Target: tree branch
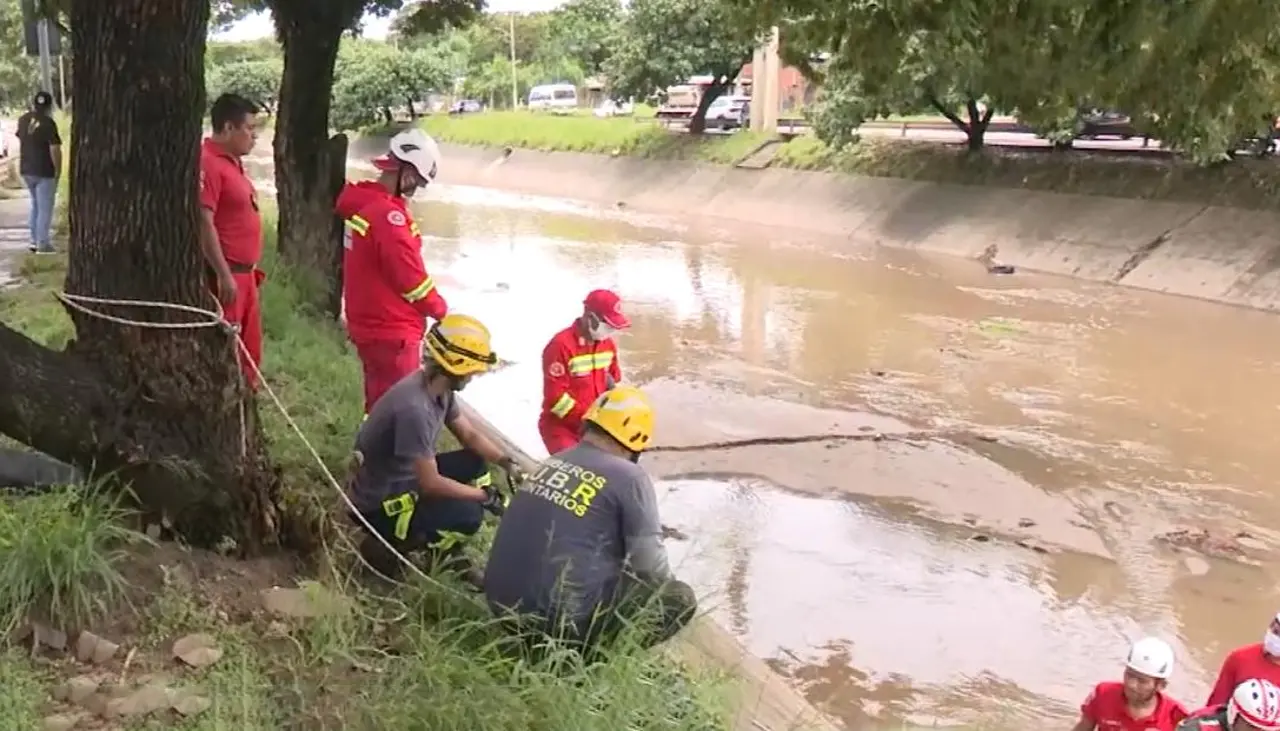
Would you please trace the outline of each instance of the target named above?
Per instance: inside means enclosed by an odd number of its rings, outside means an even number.
[[[89,473],[96,465],[84,463],[86,454],[101,457],[97,432],[104,420],[114,418],[120,404],[111,399],[103,382],[92,367],[72,354],[47,349],[7,326],[0,324],[0,395],[0,432],[62,461],[74,464]]]
[[[950,109],[943,105],[932,92],[925,92],[926,99],[932,107],[956,126],[967,134],[970,126]]]

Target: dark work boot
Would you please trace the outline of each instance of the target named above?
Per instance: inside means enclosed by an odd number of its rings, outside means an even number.
[[[359,547],[360,554],[366,565],[365,568],[385,579],[392,582],[398,582],[402,580],[404,572],[404,564],[375,536],[366,534],[363,538]]]

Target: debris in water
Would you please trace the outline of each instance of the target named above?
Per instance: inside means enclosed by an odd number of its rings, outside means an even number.
[[[661,536],[664,540],[669,538],[671,539],[683,541],[688,540],[687,534],[675,527],[664,525],[661,526]]]
[[[877,377],[883,377],[886,375],[886,371],[878,369],[870,369],[870,374]]]
[[[1015,272],[1015,267],[1011,265],[989,265],[987,271],[991,274],[1003,275],[1014,274]]]
[[[1156,535],[1155,540],[1165,544],[1176,550],[1192,551],[1208,557],[1229,560],[1248,565],[1260,565],[1259,561],[1248,556],[1247,552],[1238,535],[1229,536],[1215,535],[1206,529],[1180,529]]]
[[[1028,528],[1033,527],[1037,524],[1034,520],[1027,518],[1021,518],[1018,522],[1018,526],[1021,528]]]
[[[980,533],[975,533],[969,537],[969,540],[977,542],[983,542],[983,543],[991,541],[991,537],[988,535]]]
[[[1184,565],[1191,574],[1195,576],[1202,576],[1208,574],[1211,568],[1209,563],[1201,557],[1195,556],[1186,556],[1183,560]]]
[[[1015,545],[1042,554],[1047,554],[1052,552],[1050,548],[1039,542],[1031,539],[1019,539],[1014,541]]]

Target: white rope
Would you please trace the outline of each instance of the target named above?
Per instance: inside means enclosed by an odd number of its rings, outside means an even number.
[[[55,291],[55,296],[63,303],[88,316],[127,326],[148,329],[193,329],[217,326],[225,327],[235,338],[239,350],[269,397],[320,468],[328,482],[361,524],[389,551],[418,577],[438,587],[453,591],[453,587],[445,585],[427,574],[394,547],[364,516],[351,500],[271,387],[252,358],[236,326],[226,321],[222,313],[187,305],[141,300],[127,300],[98,298]],[[201,316],[205,320],[187,323],[169,323],[133,320],[102,313],[85,306],[87,304],[110,306],[126,306],[175,311]],[[370,565],[360,556],[362,563],[382,575],[377,568]]]

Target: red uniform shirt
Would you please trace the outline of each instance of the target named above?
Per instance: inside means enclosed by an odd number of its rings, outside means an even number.
[[[343,295],[348,332],[353,341],[402,340],[421,340],[425,332],[425,318],[442,319],[447,312],[447,305],[423,263],[419,228],[405,207],[405,201],[375,182],[346,184],[339,197],[336,209],[345,218]]]
[[[580,427],[582,416],[594,400],[608,389],[610,378],[615,384],[621,380],[620,366],[616,347],[612,339],[591,341],[579,334],[577,322],[555,335],[544,349],[542,358],[544,395],[539,423],[541,427],[560,427],[576,433]]]
[[[1262,644],[1258,643],[1239,648],[1231,652],[1224,661],[1217,680],[1206,703],[1206,707],[1226,704],[1238,684],[1250,679],[1258,679],[1267,680],[1276,685],[1280,685],[1280,665],[1270,660],[1264,653]]]
[[[230,264],[246,267],[256,265],[262,257],[262,225],[254,186],[245,173],[239,159],[226,151],[212,139],[204,139],[201,151],[201,174],[200,199],[202,206],[213,213],[213,224],[224,256]]]
[[[1157,705],[1149,717],[1138,719],[1133,718],[1129,715],[1122,682],[1105,682],[1097,685],[1082,705],[1080,710],[1083,717],[1093,722],[1099,731],[1175,731],[1176,726],[1189,715],[1185,708],[1175,700],[1162,693],[1157,693]]]

